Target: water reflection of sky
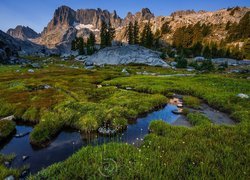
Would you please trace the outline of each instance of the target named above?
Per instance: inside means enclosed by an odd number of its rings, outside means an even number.
[[[65,131],[61,132],[49,146],[45,148],[41,149],[35,149],[30,145],[29,140],[29,135],[21,138],[13,138],[1,149],[0,153],[6,154],[15,153],[16,157],[12,164],[13,167],[17,167],[26,164],[30,164],[31,168],[31,172],[36,172],[41,169],[46,167],[56,162],[61,161],[65,159],[71,155],[83,146],[86,146],[87,144],[98,145],[105,143],[112,142],[110,141],[121,142],[136,143],[137,141],[141,141],[148,132],[148,126],[152,120],[163,120],[170,124],[174,122],[179,116],[174,114],[171,111],[177,108],[173,105],[167,105],[163,109],[150,113],[144,117],[137,119],[136,123],[128,125],[127,130],[116,137],[106,137],[100,136],[88,143],[84,140],[79,132],[75,132]],[[32,131],[32,127],[26,126],[16,126],[17,133],[24,133]],[[29,158],[23,163],[22,156],[29,156]]]

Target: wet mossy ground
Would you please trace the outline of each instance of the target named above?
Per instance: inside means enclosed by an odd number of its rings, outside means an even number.
[[[16,66],[0,66],[0,116],[15,115],[24,121],[36,123],[34,130],[30,135],[31,142],[36,143],[47,142],[64,127],[73,127],[85,132],[94,131],[99,127],[108,124],[114,128],[119,128],[126,125],[128,120],[168,102],[166,96],[177,93],[200,98],[211,106],[229,114],[238,123],[234,126],[215,125],[199,114],[189,114],[189,120],[194,124],[194,128],[176,127],[168,125],[161,121],[154,121],[150,126],[151,133],[144,140],[142,144],[138,147],[121,143],[112,143],[94,147],[89,146],[83,148],[65,161],[51,166],[40,172],[30,179],[76,179],[83,178],[104,179],[108,177],[131,179],[167,179],[206,179],[210,178],[219,179],[248,179],[250,175],[249,163],[250,159],[249,143],[250,127],[250,110],[249,99],[242,99],[236,96],[240,93],[250,94],[250,82],[243,75],[214,73],[183,77],[178,76],[166,77],[159,77],[152,75],[139,75],[135,72],[145,71],[163,74],[170,74],[183,73],[183,69],[180,72],[157,67],[137,66],[125,66],[130,73],[129,77],[121,72],[124,66],[110,66],[86,70],[79,66],[73,67],[69,64],[61,65],[54,63],[47,67],[36,69],[34,73],[28,73],[27,69]],[[189,97],[190,106],[197,105],[197,101]],[[42,88],[49,84],[49,88]],[[106,168],[105,164],[111,165]],[[101,83],[102,87],[97,88]]]

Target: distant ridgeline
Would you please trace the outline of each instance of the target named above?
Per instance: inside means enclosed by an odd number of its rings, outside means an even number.
[[[125,18],[120,18],[115,11],[111,13],[107,10],[95,9],[84,9],[74,10],[66,6],[62,6],[56,9],[52,19],[44,29],[40,35],[28,27],[18,26],[14,29],[7,30],[7,33],[13,37],[28,41],[51,48],[57,49],[59,53],[68,52],[71,50],[78,50],[80,54],[85,54],[92,55],[99,47],[103,48],[107,46],[127,44],[138,44],[153,49],[162,51],[172,57],[177,53],[188,57],[203,56],[207,58],[224,57],[229,57],[239,59],[250,58],[249,48],[250,42],[250,8],[244,7],[237,7],[219,10],[212,12],[200,11],[196,12],[193,10],[173,12],[170,16],[155,16],[148,8],[144,8],[139,12],[133,14],[129,12]]]

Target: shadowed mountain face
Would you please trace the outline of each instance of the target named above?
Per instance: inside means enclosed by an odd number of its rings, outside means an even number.
[[[0,30],[0,62],[4,61],[8,61],[11,56],[16,56],[17,54],[22,55],[22,54],[29,55],[33,55],[41,53],[45,54],[56,53],[58,52],[55,50],[50,50],[48,49],[44,46],[36,44],[30,41],[18,39],[19,38],[15,38],[4,32]]]
[[[14,29],[9,29],[7,32],[7,34],[11,35],[13,37],[23,40],[38,38],[39,36],[39,34],[32,29],[27,26],[27,27],[19,25],[20,26],[18,26]]]

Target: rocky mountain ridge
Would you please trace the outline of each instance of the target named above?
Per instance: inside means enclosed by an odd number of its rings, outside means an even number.
[[[27,25],[27,27],[19,25],[17,26],[15,26],[17,27],[13,29],[9,29],[7,32],[7,34],[11,35],[12,37],[17,38],[23,40],[34,39],[39,37],[41,35],[39,34],[29,27]]]
[[[120,18],[115,11],[111,13],[107,10],[95,9],[82,9],[74,10],[66,6],[62,6],[55,10],[53,18],[43,30],[40,37],[29,39],[33,42],[40,45],[44,45],[49,48],[57,48],[63,51],[70,50],[71,41],[77,36],[87,38],[90,32],[93,32],[96,36],[98,43],[99,39],[99,35],[102,21],[109,23],[109,21],[116,30],[116,35],[115,40],[121,42],[127,42],[125,34],[126,28],[129,22],[138,21],[140,29],[141,30],[146,22],[150,21],[154,33],[157,29],[161,29],[166,22],[170,28],[170,32],[163,35],[162,38],[163,42],[171,43],[173,35],[176,29],[184,26],[193,25],[197,22],[214,25],[214,29],[209,38],[216,41],[226,37],[225,27],[227,22],[236,23],[250,10],[250,8],[242,7],[223,9],[214,12],[200,11],[196,12],[192,10],[174,12],[169,16],[155,16],[148,8],[144,8],[139,12],[132,14],[130,11],[125,18]],[[18,35],[12,31],[11,35],[14,37],[18,37]]]

